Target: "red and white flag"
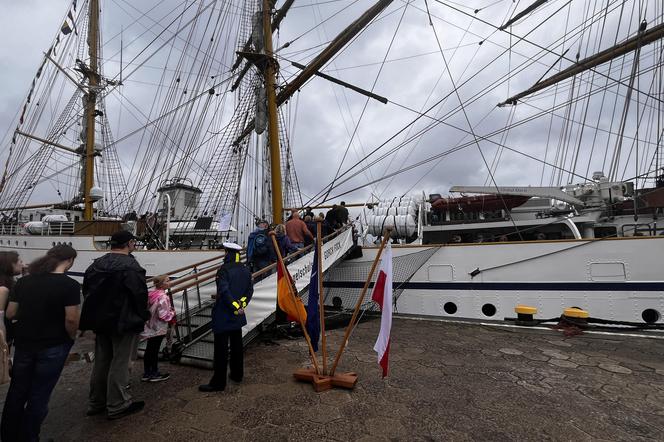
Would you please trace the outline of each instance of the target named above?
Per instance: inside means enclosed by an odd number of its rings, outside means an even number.
[[[378,274],[372,294],[372,300],[380,306],[382,312],[380,332],[373,349],[378,353],[378,362],[383,371],[382,377],[386,377],[388,372],[388,360],[390,341],[390,334],[392,322],[392,307],[393,299],[392,276],[392,252],[389,240],[384,249]]]

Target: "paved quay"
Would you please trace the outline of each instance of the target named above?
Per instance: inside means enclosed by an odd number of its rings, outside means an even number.
[[[390,354],[391,376],[382,381],[372,346],[378,332],[379,320],[365,321],[355,330],[339,371],[356,371],[360,377],[355,391],[335,390],[317,394],[310,385],[294,382],[292,372],[309,361],[303,340],[255,341],[246,349],[245,380],[241,385],[230,384],[224,393],[201,394],[196,387],[209,379],[210,371],[163,363],[160,368],[171,373],[171,380],[156,384],[139,383],[143,362],[138,360],[131,379],[134,397],[147,401],[145,411],[116,421],[107,421],[105,416],[85,417],[89,376],[92,365],[82,360],[68,363],[51,400],[51,409],[43,428],[42,437],[62,441],[154,441],[261,440],[278,441],[347,440],[372,441],[395,440],[493,441],[512,440],[615,440],[619,441],[664,440],[664,340],[629,336],[588,334],[567,338],[559,331],[498,327],[475,324],[394,319]],[[82,338],[73,351],[84,352],[92,349],[92,339]],[[336,349],[344,330],[332,330],[330,338]],[[0,393],[4,399],[7,387],[3,386]]]

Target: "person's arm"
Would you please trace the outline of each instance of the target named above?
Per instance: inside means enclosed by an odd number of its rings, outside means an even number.
[[[70,306],[65,306],[65,328],[71,339],[75,339],[77,330],[79,325],[80,313],[79,305],[72,305]]]
[[[124,283],[131,293],[133,303],[138,314],[141,318],[147,321],[150,317],[150,313],[148,309],[148,292],[145,275],[145,271],[139,271],[132,268],[124,272]]]
[[[231,310],[234,310],[233,302],[235,301],[231,294],[230,289],[228,278],[228,272],[222,268],[219,273],[217,281],[217,302],[221,302],[226,307]]]
[[[5,316],[6,314],[7,319],[12,320],[15,318],[18,311],[19,304],[17,302],[11,301],[10,301],[4,314]],[[0,326],[0,327],[4,328],[4,322],[3,320]]]
[[[0,287],[0,330],[3,334],[3,336],[7,337],[7,332],[4,320],[5,316],[10,320],[14,318],[18,309],[18,303],[14,302],[10,302],[9,295],[9,289],[5,287]]]

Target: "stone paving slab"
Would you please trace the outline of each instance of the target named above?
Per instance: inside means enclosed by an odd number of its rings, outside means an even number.
[[[163,363],[161,369],[172,374],[168,381],[155,384],[139,383],[143,361],[137,361],[132,376],[132,395],[147,402],[144,412],[116,421],[107,421],[104,416],[85,417],[90,365],[83,360],[69,363],[53,395],[41,437],[64,441],[186,441],[249,440],[292,441],[333,440],[343,441],[434,440],[473,441],[613,440],[618,441],[664,440],[664,340],[642,337],[589,334],[566,338],[558,331],[401,319],[394,319],[392,335],[390,376],[383,381],[372,347],[380,326],[378,320],[365,321],[355,329],[339,370],[357,372],[360,378],[355,391],[335,390],[317,394],[310,385],[294,382],[291,372],[308,364],[307,348],[300,339],[253,343],[246,349],[245,380],[241,385],[230,384],[224,393],[201,394],[196,387],[209,379],[210,371]],[[344,330],[333,330],[328,338],[331,359],[342,337]],[[73,351],[84,353],[94,348],[91,337],[79,339]],[[4,398],[8,386],[1,387],[0,396]]]

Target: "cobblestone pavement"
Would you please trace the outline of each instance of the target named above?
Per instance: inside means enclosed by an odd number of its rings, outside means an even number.
[[[164,363],[161,368],[173,374],[170,380],[156,384],[139,383],[141,360],[132,374],[133,395],[147,402],[144,412],[115,421],[107,421],[104,416],[85,417],[88,383],[91,365],[82,360],[68,364],[54,393],[41,436],[57,440],[107,441],[304,440],[355,440],[368,441],[391,440],[576,440],[664,440],[664,339],[591,334],[567,338],[557,331],[395,319],[392,333],[390,377],[383,381],[372,347],[379,328],[378,320],[365,322],[357,327],[339,370],[358,372],[360,381],[354,391],[336,390],[316,394],[310,385],[294,382],[292,372],[308,363],[307,350],[302,340],[282,340],[275,343],[255,342],[246,349],[246,381],[240,385],[230,384],[224,393],[201,394],[196,387],[209,379],[210,371]],[[83,352],[92,349],[92,340],[83,338],[76,345],[74,351]],[[331,349],[338,346],[343,330],[334,330],[330,335]],[[4,398],[6,385],[0,393]]]

